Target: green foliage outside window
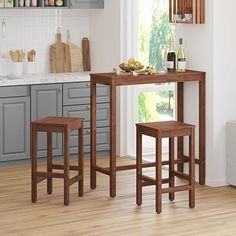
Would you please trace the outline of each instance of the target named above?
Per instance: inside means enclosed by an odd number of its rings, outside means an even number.
[[[143,64],[152,66],[156,68],[160,66],[161,61],[161,57],[159,53],[161,45],[166,45],[168,39],[173,35],[174,31],[169,23],[168,2],[170,1],[164,0],[138,0],[139,30],[139,59]],[[152,93],[140,93],[138,100],[139,104],[139,122],[143,122],[156,121],[160,120],[159,114],[163,113],[168,114],[173,118],[173,105],[174,107],[173,91],[162,91],[164,92]],[[158,96],[161,101],[156,101]],[[147,12],[149,17],[149,22],[147,16]]]

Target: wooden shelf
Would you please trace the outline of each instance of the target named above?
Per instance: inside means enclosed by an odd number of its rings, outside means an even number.
[[[171,23],[184,24],[204,24],[205,22],[205,0],[169,0],[169,20]],[[192,20],[188,21],[184,21],[180,20],[175,21],[174,16],[175,14],[176,16],[178,12],[183,17],[184,17],[186,13],[192,13]]]

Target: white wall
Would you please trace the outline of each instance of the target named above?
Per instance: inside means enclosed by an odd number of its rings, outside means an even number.
[[[217,161],[216,169],[218,173],[219,179],[225,179],[226,171],[225,162],[226,158],[225,131],[225,124],[227,121],[236,120],[236,111],[235,107],[236,95],[235,88],[236,90],[236,84],[235,73],[236,63],[234,56],[236,53],[235,42],[236,34],[234,25],[235,17],[236,1],[232,0],[222,1],[218,0],[214,0],[214,70],[214,116],[215,120],[214,125],[214,141],[215,159],[219,161]]]
[[[176,38],[183,37],[186,54],[188,62],[188,67],[192,69],[205,71],[207,72],[206,81],[206,147],[206,152],[207,160],[206,164],[207,168],[207,179],[215,179],[214,175],[215,173],[212,169],[215,163],[214,156],[214,147],[213,138],[214,140],[213,125],[214,120],[213,117],[213,85],[214,81],[213,76],[213,32],[213,18],[212,5],[213,1],[206,1],[206,24],[202,25],[177,25],[176,30]],[[198,88],[197,83],[191,83],[185,87],[185,121],[191,123],[198,124],[198,109],[193,109],[193,107],[198,107]],[[196,140],[198,140],[198,129],[196,129]],[[197,148],[196,153],[197,158],[199,153]],[[198,147],[198,142],[196,142],[196,147]]]
[[[71,41],[81,47],[81,38],[86,37],[90,38],[90,11],[88,10],[48,9],[17,9],[19,10],[11,9],[1,9],[0,14],[0,47],[2,44],[2,19],[6,19],[7,21],[6,42],[5,49],[7,53],[5,60],[0,59],[0,74],[7,74],[11,72],[9,67],[8,71],[3,65],[5,61],[8,65],[11,61],[9,55],[9,50],[24,49],[26,52],[32,48],[36,49],[37,53],[36,59],[37,61],[37,72],[40,73],[49,71],[49,46],[55,42],[55,36],[58,26],[61,26],[64,40],[66,40],[66,31],[68,28],[71,32]]]
[[[226,177],[225,122],[236,119],[236,110],[234,107],[236,99],[236,95],[235,90],[236,86],[235,73],[235,64],[233,55],[236,53],[236,48],[234,47],[236,34],[233,26],[234,20],[234,10],[236,7],[236,1],[232,0],[223,1],[217,0],[206,1],[206,25],[182,25],[177,26],[177,35],[185,38],[185,46],[189,63],[189,68],[194,69],[202,70],[207,72],[206,85],[206,170],[206,183],[212,186],[226,185]],[[191,108],[198,105],[198,101],[189,98],[193,96],[192,90],[197,95],[197,87],[188,85],[186,89],[186,94],[185,101],[187,105],[185,111],[186,120],[190,122],[196,120],[198,116],[197,110]]]
[[[95,10],[91,11],[91,22],[90,26],[91,48],[92,70],[98,72],[111,72],[113,67],[119,64],[120,60],[120,1],[114,0],[105,0],[105,9]]]
[[[113,68],[118,66],[122,58],[121,51],[122,46],[121,33],[122,31],[121,4],[122,1],[114,0],[105,0],[105,9],[101,10],[94,10],[91,15],[90,36],[91,34],[91,47],[92,71],[99,72],[111,72]],[[121,119],[119,119],[120,103],[119,99],[117,99],[117,136],[116,134],[117,142],[117,153],[120,153],[120,147],[121,139],[123,138],[120,134],[120,126]],[[117,89],[117,98],[123,96],[120,96],[120,91],[121,90]]]

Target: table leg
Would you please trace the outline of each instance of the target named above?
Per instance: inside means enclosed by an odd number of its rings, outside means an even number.
[[[110,195],[111,197],[115,197],[116,195],[116,87],[114,83],[113,82],[110,86]]]
[[[78,175],[82,176],[82,179],[78,181],[78,187],[79,191],[78,194],[79,196],[83,196],[84,190],[84,172],[83,155],[83,147],[84,143],[83,138],[83,122],[82,125],[80,129],[78,130],[79,134],[78,141],[78,146],[79,150],[78,155],[78,167],[79,165],[78,171]]]
[[[70,184],[69,182],[70,176],[69,172],[70,170],[69,151],[69,132],[67,129],[64,133],[64,205],[69,205],[69,190]]]
[[[157,137],[156,138],[156,211],[158,214],[161,213],[162,209],[162,140],[159,136]]]
[[[194,208],[195,206],[195,131],[193,128],[189,137],[189,159],[190,157],[189,164],[189,185],[191,185],[191,190],[189,192],[189,206],[190,208]]]
[[[52,173],[52,133],[49,133],[48,131],[47,136],[47,171],[48,173]],[[47,180],[47,192],[48,194],[52,194],[52,177],[48,177]]]
[[[206,184],[205,183],[205,135],[206,129],[205,125],[206,121],[205,102],[205,76],[199,83],[199,183],[202,185]]]
[[[137,127],[136,132],[136,203],[138,206],[142,205],[142,134],[139,127]]]
[[[183,82],[179,82],[178,84],[177,82],[177,120],[181,122],[185,121],[184,120],[184,84]],[[177,152],[178,158],[182,159],[184,152],[184,141],[183,137],[178,137],[178,147]],[[183,172],[184,170],[184,164],[178,164],[178,171]]]
[[[174,173],[173,173],[175,168],[174,161],[174,138],[172,137],[170,138],[169,139],[169,163],[170,161],[169,168],[169,178],[170,182],[169,183],[169,187],[175,187],[175,178]],[[173,192],[174,193],[169,193],[169,199],[170,201],[174,201],[175,197],[175,193]]]
[[[96,164],[96,83],[92,82],[91,81],[90,94],[91,103],[90,118],[90,127],[91,131],[90,138],[90,143],[91,151],[90,149],[91,154],[90,159],[90,187],[93,189],[97,188],[96,187],[96,172],[95,168]]]
[[[32,177],[31,182],[32,189],[31,190],[31,199],[34,204],[37,200],[37,132],[34,125],[32,125],[32,133],[31,154],[32,158],[31,162],[31,173]]]

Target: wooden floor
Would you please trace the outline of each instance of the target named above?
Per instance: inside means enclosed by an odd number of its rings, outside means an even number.
[[[81,198],[77,197],[77,192],[76,185],[72,186],[70,197],[70,206],[63,206],[63,184],[62,180],[54,180],[54,193],[50,197],[46,193],[46,182],[40,183],[38,190],[38,203],[32,204],[30,200],[30,166],[13,167],[0,169],[0,236],[14,235],[21,236],[36,236],[68,235],[73,236],[90,235],[105,236],[118,235],[116,236],[134,235],[151,236],[168,235],[227,236],[236,235],[236,188],[231,187],[213,188],[205,186],[197,186],[196,197],[196,208],[192,210],[188,208],[188,192],[177,193],[175,202],[170,203],[165,194],[163,201],[163,211],[161,215],[155,214],[154,195],[154,187],[146,187],[144,190],[143,204],[140,208],[135,205],[135,170],[119,172],[117,179],[118,185],[116,198],[112,199],[108,197],[108,188],[109,184],[107,176],[98,174],[98,185],[96,190],[90,190],[89,185],[89,161],[85,160],[85,195]],[[118,162],[127,164],[131,160],[120,158]],[[105,163],[105,159],[103,157],[100,162]],[[154,170],[149,170],[150,175]],[[41,168],[46,167],[42,163]]]

